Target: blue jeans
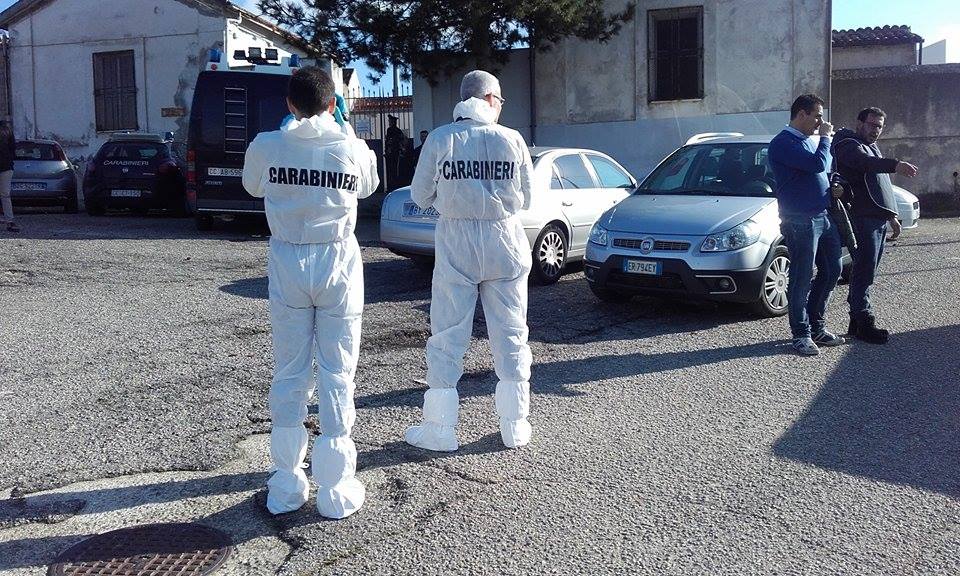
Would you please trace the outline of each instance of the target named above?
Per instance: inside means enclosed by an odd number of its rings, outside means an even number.
[[[802,338],[823,332],[825,325],[825,312],[829,298],[841,274],[841,240],[836,226],[825,211],[814,216],[781,215],[781,230],[788,248],[791,262],[789,271],[788,294],[789,321],[793,338]],[[817,273],[814,278],[814,265],[816,263]]]
[[[848,300],[851,318],[858,321],[863,321],[874,316],[870,300],[870,293],[883,252],[888,223],[886,218],[866,217],[852,217],[851,221],[858,245],[857,250],[850,252],[853,260],[849,285]]]

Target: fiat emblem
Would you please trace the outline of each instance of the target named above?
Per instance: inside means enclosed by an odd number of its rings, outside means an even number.
[[[640,252],[643,254],[648,254],[652,252],[654,248],[655,242],[654,238],[645,238],[641,240],[640,247]]]

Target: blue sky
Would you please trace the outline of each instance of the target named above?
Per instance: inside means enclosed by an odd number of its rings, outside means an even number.
[[[960,1],[951,0],[833,0],[833,29],[844,29],[888,25],[909,25],[913,31],[925,39],[926,45],[943,39],[947,39],[947,62],[960,62]],[[362,63],[351,63],[360,71],[362,84],[369,89],[373,84],[366,77],[368,71]],[[233,0],[237,4],[256,13],[256,0]],[[388,75],[381,82],[380,87],[389,90],[392,86],[392,77]],[[5,9],[17,0],[0,0],[0,10]]]

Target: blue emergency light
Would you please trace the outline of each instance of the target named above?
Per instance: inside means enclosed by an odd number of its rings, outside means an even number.
[[[300,67],[300,58],[298,54],[292,54],[290,57],[289,61],[289,65],[291,68],[296,67]]]
[[[221,60],[222,54],[221,50],[215,48],[209,49],[209,62],[214,63],[219,63]]]

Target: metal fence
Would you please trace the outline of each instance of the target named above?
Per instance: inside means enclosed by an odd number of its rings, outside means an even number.
[[[409,89],[403,90],[397,95],[378,89],[349,94],[345,98],[350,114],[350,121],[358,137],[363,138],[377,155],[381,182],[381,190],[389,191],[409,184],[413,171],[413,104],[412,95]]]

